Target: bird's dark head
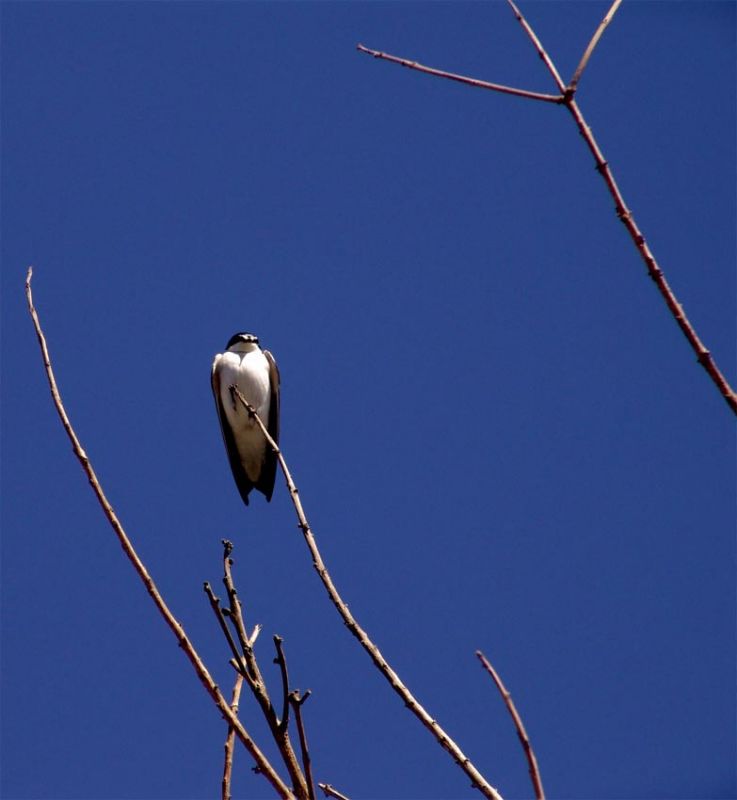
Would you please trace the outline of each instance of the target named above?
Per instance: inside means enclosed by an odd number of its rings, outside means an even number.
[[[240,332],[233,335],[227,343],[226,349],[229,349],[236,345],[249,344],[257,346],[259,345],[259,340],[257,336],[251,333],[244,332]]]

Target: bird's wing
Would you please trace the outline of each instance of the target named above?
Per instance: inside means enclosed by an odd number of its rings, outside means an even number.
[[[264,350],[263,352],[269,364],[270,396],[269,417],[265,424],[270,435],[278,445],[279,437],[280,403],[280,375],[275,361],[270,351]],[[277,456],[267,443],[265,452],[263,465],[256,488],[266,496],[267,501],[270,501],[274,487],[277,463]]]
[[[219,357],[215,358],[211,373],[211,383],[222,434],[233,476],[240,494],[245,504],[249,504],[248,496],[254,485],[249,479],[241,462],[233,435],[222,404],[220,373],[218,369]]]

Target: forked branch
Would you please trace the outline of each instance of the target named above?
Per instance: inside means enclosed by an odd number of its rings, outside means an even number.
[[[616,214],[624,224],[650,276],[701,365],[733,412],[737,415],[737,395],[717,365],[711,353],[701,340],[671,288],[624,199],[617,185],[610,167],[574,99],[577,86],[596,46],[622,1],[615,0],[591,39],[569,84],[564,85],[559,73],[549,55],[513,0],[507,1],[552,76],[559,91],[559,95],[550,95],[504,86],[427,66],[414,61],[369,48],[359,44],[356,48],[361,52],[433,76],[452,80],[470,86],[564,106],[571,114],[581,135],[594,158],[597,170],[602,177],[614,201]]]
[[[282,798],[293,798],[293,794],[274,769],[248,733],[215,683],[205,665],[182,627],[168,607],[122,526],[103,490],[90,461],[77,436],[66,413],[56,382],[46,341],[33,301],[31,286],[32,268],[28,269],[25,286],[27,305],[33,322],[42,356],[47,379],[55,407],[72,446],[75,455],[85,473],[103,511],[125,553],[157,608],[193,667],[198,677],[226,720],[254,759],[259,773],[263,775]]]
[[[269,445],[277,456],[298,520],[298,524],[311,555],[314,567],[333,604],[347,627],[369,655],[375,665],[410,710],[430,732],[438,742],[451,756],[471,781],[488,800],[501,800],[499,793],[489,783],[459,747],[416,699],[388,663],[380,651],[357,621],[340,595],[327,570],[304,512],[298,491],[281,451],[255,410],[235,385],[231,390],[257,423]]]
[[[289,696],[287,670],[280,637],[274,637],[278,657],[276,661],[281,669],[283,689],[283,706],[281,720],[271,700],[266,682],[260,669],[253,645],[254,637],[247,636],[241,603],[234,582],[232,572],[233,561],[231,557],[233,546],[229,540],[223,540],[223,581],[228,594],[229,607],[222,609],[208,582],[203,585],[233,657],[231,662],[245,681],[259,706],[291,779],[294,792],[300,800],[307,800],[309,792],[305,775],[301,768],[289,735],[288,726]],[[228,622],[234,626],[236,637],[231,633]]]

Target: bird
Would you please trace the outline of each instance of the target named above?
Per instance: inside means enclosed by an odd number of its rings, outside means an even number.
[[[262,350],[257,335],[241,331],[231,337],[224,352],[215,355],[211,371],[211,383],[218,416],[228,458],[234,479],[243,502],[249,506],[249,494],[255,487],[270,503],[273,492],[276,472],[277,456],[266,440],[257,422],[249,413],[231,387],[235,386],[256,411],[275,443],[279,442],[280,375],[274,358],[268,350]]]

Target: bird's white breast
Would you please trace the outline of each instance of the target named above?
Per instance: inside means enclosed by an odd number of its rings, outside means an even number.
[[[216,358],[215,367],[219,375],[220,400],[227,422],[230,426],[236,443],[241,461],[250,479],[257,480],[262,464],[266,442],[255,420],[251,419],[240,401],[232,397],[229,387],[235,385],[254,408],[264,424],[268,424],[271,394],[269,363],[260,349],[254,349],[249,352],[243,353],[225,352]]]

